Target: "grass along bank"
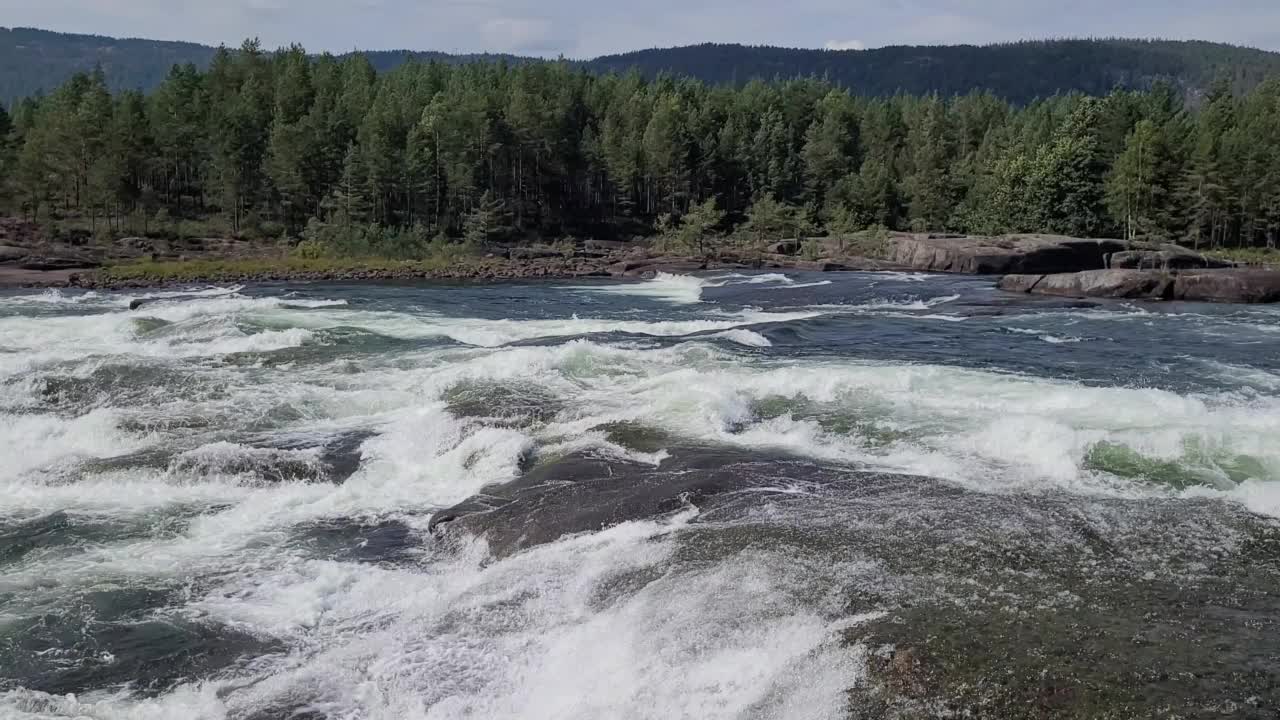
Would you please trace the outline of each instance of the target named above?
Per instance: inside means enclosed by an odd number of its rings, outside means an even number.
[[[1248,247],[1244,248],[1226,248],[1204,251],[1205,256],[1251,266],[1274,267],[1280,267],[1280,250],[1264,247]]]
[[[77,274],[69,284],[89,288],[113,288],[146,287],[171,284],[281,281],[435,279],[475,279],[480,280],[564,277],[607,274],[606,267],[617,260],[615,256],[581,257],[571,253],[550,252],[540,257],[506,257],[498,254],[448,253],[441,252],[410,259],[401,259],[372,256],[329,256],[307,257],[296,253],[285,256],[241,258],[215,258],[159,261],[143,260],[120,263]]]

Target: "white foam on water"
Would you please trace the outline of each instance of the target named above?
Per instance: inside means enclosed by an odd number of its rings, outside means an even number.
[[[618,333],[658,337],[678,337],[761,324],[788,322],[816,317],[822,314],[815,311],[793,312],[768,312],[749,310],[734,313],[720,314],[713,319],[654,321],[572,317],[568,318],[519,320],[415,315],[361,311],[309,313],[298,321],[312,330],[339,327],[356,327],[387,336],[408,339],[445,338],[467,345],[492,348],[523,341],[607,333]]]
[[[519,431],[505,428],[481,426],[457,420],[446,412],[443,402],[399,412],[385,431],[364,443],[365,461],[358,472],[344,484],[341,494],[369,496],[376,493],[378,506],[389,509],[442,507],[467,499],[486,485],[514,479],[519,473],[521,460],[532,450],[532,438]],[[361,504],[366,506],[371,498],[362,497]]]
[[[216,695],[217,686],[209,685],[197,688],[181,687],[160,697],[151,699],[135,699],[122,692],[116,696],[99,699],[84,698],[71,694],[58,696],[21,689],[0,693],[0,708],[6,720],[62,720],[70,718],[77,720],[169,720],[175,718],[189,718],[193,720],[213,720],[227,717],[227,707]]]
[[[1039,340],[1052,344],[1070,344],[1084,342],[1085,338],[1070,336],[1056,336],[1034,329],[1013,327],[1009,327],[1005,329],[1015,334],[1036,336]]]
[[[889,271],[876,273],[876,278],[885,278],[892,281],[909,282],[924,282],[939,276],[934,274],[915,272]]]
[[[861,314],[877,316],[940,320],[954,322],[963,322],[969,318],[965,316],[926,312],[932,309],[960,299],[961,295],[953,294],[925,299],[880,299],[854,304],[818,304],[802,306],[807,310],[829,314]]]
[[[64,293],[61,289],[52,288],[35,295],[24,295],[8,299],[9,302],[27,304],[66,305],[77,305],[99,301],[104,297],[93,291],[78,293]]]
[[[821,281],[814,281],[806,283],[793,283],[777,288],[769,288],[772,289],[797,289],[826,286],[834,283],[830,280],[823,280]]]
[[[690,509],[668,520],[625,523],[490,562],[481,544],[444,565],[397,569],[364,564],[290,558],[263,541],[262,529],[280,518],[266,505],[264,519],[250,509],[215,516],[210,524],[237,527],[259,541],[236,548],[218,544],[199,557],[175,558],[159,547],[137,547],[128,568],[191,570],[191,562],[221,563],[227,578],[182,608],[193,621],[220,624],[286,644],[286,654],[263,659],[232,677],[185,683],[157,698],[117,695],[99,699],[52,696],[23,690],[0,694],[0,711],[22,718],[56,717],[137,718],[236,716],[300,703],[333,717],[712,718],[838,718],[847,713],[847,690],[863,677],[865,652],[844,645],[839,633],[849,622],[831,621],[844,607],[840,593],[807,593],[817,577],[836,585],[868,572],[868,567],[813,562],[782,551],[749,548],[712,566],[673,564],[679,531],[697,512]],[[194,528],[188,545],[216,540],[201,528]],[[633,588],[625,581],[638,573],[651,578]],[[100,579],[114,568],[95,567]]]
[[[938,306],[959,300],[961,296],[957,294],[940,296],[923,300],[918,299],[898,301],[890,300],[877,300],[850,307],[868,310],[899,310],[922,311],[929,310]]]
[[[666,449],[648,453],[627,449],[612,442],[602,433],[589,431],[574,436],[573,438],[557,442],[549,442],[539,447],[539,458],[555,457],[577,453],[588,453],[597,457],[602,457],[635,464],[641,464],[658,467],[671,455]]]
[[[878,313],[884,316],[921,320],[937,321],[954,323],[965,322],[970,318],[966,316],[931,313],[922,314],[913,312],[887,312],[885,313]]]
[[[752,274],[730,273],[710,277],[706,280],[724,285],[758,285],[777,284],[790,285],[796,283],[793,279],[781,273],[768,273]]]
[[[496,376],[509,380],[523,377],[571,392],[574,383],[582,389],[548,431],[567,436],[608,422],[638,422],[701,441],[783,449],[812,457],[871,465],[882,469],[938,476],[985,490],[1069,489],[1076,492],[1145,494],[1153,489],[1089,469],[1089,452],[1100,443],[1117,444],[1150,459],[1202,463],[1207,471],[1234,458],[1254,458],[1269,479],[1280,479],[1280,449],[1268,439],[1280,430],[1280,402],[1267,399],[1249,402],[1233,396],[1185,396],[1163,390],[1089,387],[1073,383],[943,367],[830,363],[791,367],[749,366],[740,358],[709,355],[702,367],[686,365],[682,352],[646,351],[621,354],[587,343],[568,348],[523,348],[520,357],[498,362],[504,350],[471,370],[480,375],[495,365],[504,369]],[[822,413],[865,418],[866,431],[834,434],[815,419],[783,417],[760,421],[752,406],[772,398],[819,403]],[[597,366],[612,365],[615,373],[574,376],[572,384],[554,377],[568,369],[572,353],[595,358]],[[876,441],[876,432],[889,433],[892,441]]]
[[[780,273],[769,273],[749,275],[735,273],[711,277],[707,280],[715,283],[711,287],[718,287],[740,285],[763,286],[759,289],[772,290],[798,289],[825,286],[833,284],[832,280],[825,280],[805,282],[799,282],[795,279]]]
[[[13,351],[0,355],[0,377],[18,375],[49,364],[79,361],[96,356],[131,355],[156,358],[213,356],[244,352],[267,352],[301,345],[313,340],[311,331],[292,322],[280,328],[245,329],[240,322],[270,316],[270,312],[286,308],[285,312],[300,316],[312,310],[287,310],[292,304],[279,298],[243,298],[221,293],[215,296],[190,300],[164,300],[148,305],[137,311],[117,310],[95,314],[42,317],[20,316],[0,317],[0,345]],[[345,301],[303,301],[314,307],[335,307]],[[164,323],[161,327],[149,329],[140,324],[149,321]],[[123,301],[113,297],[112,307]]]
[[[703,289],[742,285],[774,290],[808,288],[833,284],[831,280],[814,281],[801,283],[782,273],[745,274],[733,273],[703,277],[665,273],[658,273],[654,278],[642,282],[609,285],[575,286],[567,289],[573,290],[622,296],[645,297],[677,305],[690,305],[702,302]]]
[[[1223,379],[1241,386],[1269,392],[1280,391],[1280,374],[1265,371],[1254,367],[1200,359],[1199,363],[1207,368]]]
[[[733,329],[711,335],[710,337],[723,338],[744,346],[761,348],[772,346],[772,342],[762,335],[753,331],[742,329]]]
[[[1091,387],[1069,382],[946,367],[821,361],[782,365],[759,363],[694,342],[666,349],[617,348],[581,339],[558,346],[506,348],[402,375],[395,381],[433,399],[460,382],[517,382],[539,387],[565,399],[565,407],[544,430],[534,430],[533,439],[570,437],[607,423],[638,422],[690,440],[785,450],[812,457],[945,478],[984,490],[1068,489],[1074,492],[1143,495],[1160,489],[1101,473],[1088,465],[1089,452],[1100,443],[1121,445],[1148,459],[1193,464],[1210,473],[1221,473],[1216,464],[1249,457],[1269,479],[1280,479],[1280,448],[1269,440],[1280,428],[1280,402],[1273,399],[1211,394],[1192,397],[1155,389]],[[774,398],[819,405],[814,418],[786,415],[762,421],[753,406]],[[824,416],[848,417],[854,430],[835,433],[818,421]]]
[[[193,476],[212,479],[262,473],[280,480],[279,473],[283,471],[304,471],[314,475],[322,474],[323,466],[319,448],[292,450],[252,447],[225,441],[220,441],[179,453],[169,462],[169,472],[176,474],[188,474]],[[289,466],[282,470],[281,465]]]
[[[174,507],[215,505],[242,501],[253,494],[253,488],[229,483],[226,476],[187,482],[174,482],[172,478],[160,472],[144,472],[134,468],[129,470],[95,474],[72,483],[59,482],[37,483],[26,477],[23,482],[0,482],[0,492],[4,492],[5,504],[0,516],[30,518],[55,512],[67,512],[75,515],[108,518],[143,516]]]
[[[480,552],[428,573],[318,561],[290,564],[270,573],[241,574],[190,607],[199,616],[280,638],[299,650],[247,692],[226,695],[232,710],[275,705],[282,698],[305,697],[312,707],[340,717],[733,718],[749,712],[759,718],[834,718],[846,711],[845,691],[861,677],[862,657],[858,649],[841,647],[836,626],[823,615],[838,609],[801,596],[813,569],[798,559],[766,551],[749,551],[710,567],[672,568],[675,534],[691,514],[668,521],[627,523],[541,547],[489,564]],[[655,576],[633,592],[616,586],[617,579],[648,572]],[[821,569],[832,576],[845,568]],[[840,604],[833,594],[824,602]]]
[[[11,482],[35,469],[56,470],[58,466],[87,458],[107,458],[124,454],[143,445],[143,440],[119,429],[120,413],[114,409],[100,408],[75,418],[68,419],[44,414],[12,414],[0,411],[0,459],[0,483]]]
[[[567,288],[573,290],[619,296],[643,297],[679,305],[688,305],[700,303],[703,287],[716,286],[713,280],[705,278],[660,272],[654,278],[640,282],[633,282],[618,284],[579,286]]]
[[[1280,519],[1280,481],[1250,479],[1230,489],[1221,489],[1202,485],[1189,488],[1182,492],[1182,498],[1208,498],[1221,499],[1238,503],[1252,512]]]

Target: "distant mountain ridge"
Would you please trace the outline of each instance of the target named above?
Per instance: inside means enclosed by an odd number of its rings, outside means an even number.
[[[877,96],[937,92],[943,95],[963,94],[975,89],[987,89],[1015,103],[1072,91],[1103,95],[1116,87],[1146,88],[1158,80],[1167,80],[1193,96],[1208,89],[1219,78],[1227,80],[1238,91],[1250,90],[1269,76],[1280,74],[1280,53],[1210,42],[1118,39],[1071,39],[1019,42],[980,46],[896,46],[860,51],[844,51],[712,44],[640,51],[597,58],[589,62],[598,71],[638,68],[647,74],[664,71],[693,76],[711,83],[741,83],[754,78],[792,77],[800,75],[824,77],[859,94]]]
[[[750,80],[818,76],[863,95],[883,96],[898,92],[956,94],[983,88],[1016,103],[1072,90],[1100,95],[1116,87],[1144,88],[1159,80],[1172,82],[1193,97],[1221,78],[1240,91],[1251,89],[1269,75],[1280,75],[1280,53],[1209,42],[1117,39],[1082,39],[1020,42],[982,46],[900,46],[858,51],[845,51],[717,44],[651,49],[574,61],[593,72],[624,72],[634,67],[649,76],[664,72],[719,84],[741,84]],[[202,68],[210,62],[217,49],[195,43],[68,34],[28,28],[0,29],[0,101],[6,102],[54,88],[73,74],[101,64],[112,87],[149,90],[160,84],[174,64],[192,63]],[[391,69],[411,58],[455,63],[482,60],[537,62],[536,58],[497,54],[458,55],[432,51],[393,50],[364,52],[379,71]]]

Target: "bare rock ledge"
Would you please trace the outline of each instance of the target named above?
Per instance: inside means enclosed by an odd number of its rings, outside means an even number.
[[[998,287],[1006,291],[1075,298],[1108,298],[1230,303],[1280,303],[1280,271],[1242,268],[1220,268],[1195,270],[1150,270],[1128,269],[1094,270],[1070,273],[1042,274],[1009,274],[1000,280]]]

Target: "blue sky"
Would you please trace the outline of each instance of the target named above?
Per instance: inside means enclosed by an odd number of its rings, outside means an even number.
[[[75,32],[234,44],[248,36],[259,36],[270,48],[296,41],[312,50],[389,49],[396,48],[435,49],[453,52],[486,51],[582,57],[641,48],[712,41],[809,47],[863,48],[895,44],[976,43],[1063,36],[1128,36],[1208,39],[1280,50],[1280,0],[805,0],[649,0],[642,2],[611,0],[34,0],[0,0],[0,23]]]

